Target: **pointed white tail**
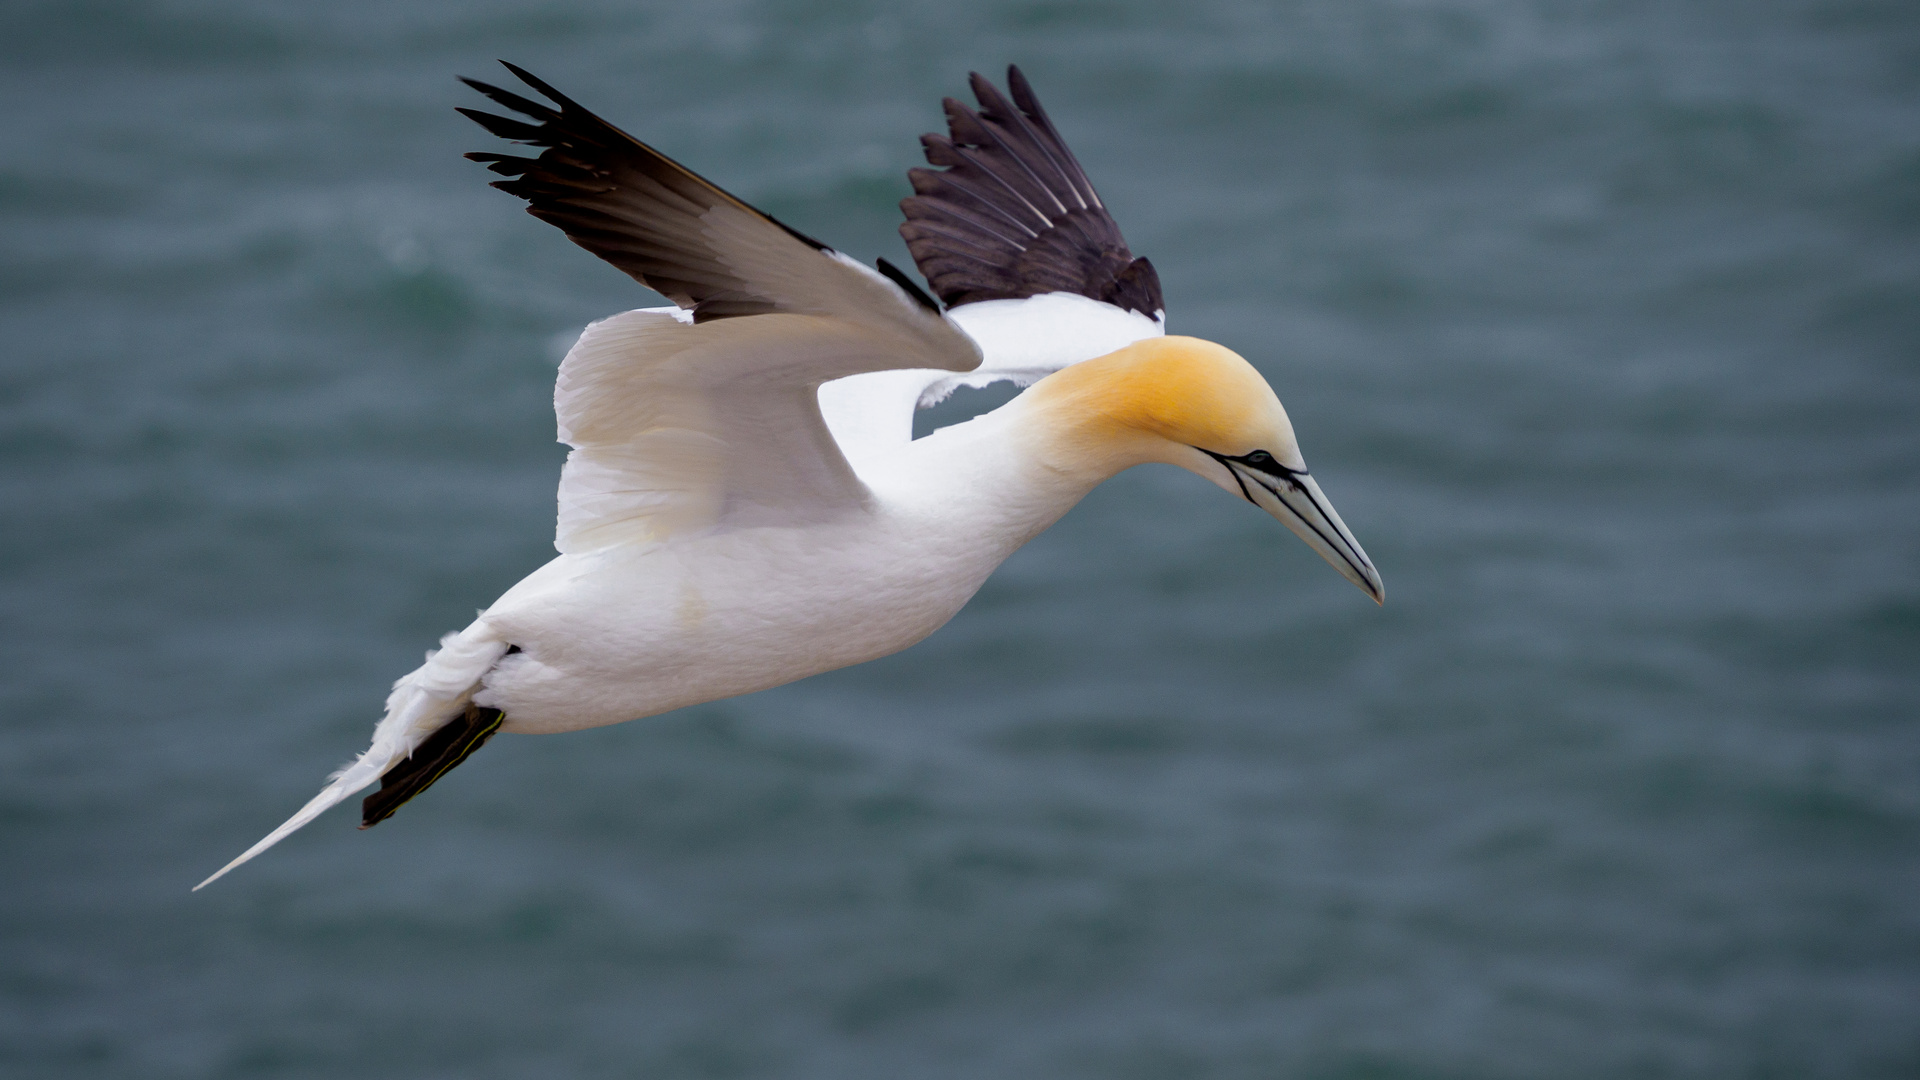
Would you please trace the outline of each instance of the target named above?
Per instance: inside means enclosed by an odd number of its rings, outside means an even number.
[[[504,655],[509,645],[497,638],[483,620],[477,620],[464,631],[443,638],[440,650],[429,652],[423,666],[397,681],[387,701],[385,716],[376,727],[372,744],[355,762],[332,777],[324,789],[284,823],[194,888],[196,892],[268,849],[318,817],[322,813],[374,783],[394,765],[411,754],[425,738],[463,710],[486,672]]]

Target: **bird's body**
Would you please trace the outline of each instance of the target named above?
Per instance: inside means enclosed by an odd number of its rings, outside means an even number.
[[[750,526],[579,555],[561,555],[508,592],[475,623],[523,651],[503,658],[486,678],[477,701],[506,713],[504,731],[557,732],[614,723],[694,703],[753,691],[893,653],[926,637],[950,619],[1004,559],[1070,508],[1085,491],[1047,472],[1004,436],[1010,416],[989,415],[916,441],[893,476],[918,478],[922,483],[873,484],[870,503],[823,522]]]
[[[1277,516],[1377,601],[1380,578],[1307,473],[1280,401],[1248,362],[1217,344],[1165,335],[1157,279],[1146,260],[1134,258],[1017,71],[1009,73],[1018,110],[976,75],[983,114],[948,101],[954,139],[928,136],[928,160],[948,171],[916,170],[904,234],[947,311],[887,264],[877,273],[765,216],[513,69],[561,107],[556,110],[480,83],[475,88],[543,125],[468,112],[498,134],[551,148],[537,160],[472,154],[515,180],[498,183],[581,244],[676,301],[677,307],[626,312],[590,325],[562,364],[555,395],[561,438],[573,447],[559,487],[558,557],[527,576],[395,685],[370,747],[290,820],[215,875],[215,879],[378,779],[362,826],[374,824],[457,764],[495,732],[554,733],[606,725],[774,686],[899,651],[932,634],[962,607],[999,564],[1112,474],[1147,461],[1181,465]],[[1005,406],[915,440],[913,410],[961,385],[1037,384]]]

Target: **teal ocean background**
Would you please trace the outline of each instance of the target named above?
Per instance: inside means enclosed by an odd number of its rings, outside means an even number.
[[[1893,0],[1339,0],[1051,3],[25,0],[0,8],[0,843],[0,1074],[26,1078],[841,1078],[1133,1080],[1920,1077],[1920,8]],[[454,75],[496,80],[510,59],[778,216],[856,256],[906,262],[895,207],[944,96],[1019,62],[1166,292],[1172,329],[1223,342],[1256,362],[1286,401],[1315,474],[1383,571],[1389,602],[1377,608],[1271,519],[1181,471],[1121,475],[1011,561],[946,629],[904,654],[768,692],[584,734],[502,738],[375,831],[340,810],[204,893],[188,888],[285,818],[365,742],[390,682],[552,551],[554,362],[586,321],[657,300],[529,216],[460,153],[498,145],[452,109],[478,103]]]

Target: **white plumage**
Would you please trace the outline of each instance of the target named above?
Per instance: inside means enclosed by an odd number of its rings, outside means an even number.
[[[681,307],[631,311],[589,325],[562,363],[554,396],[560,438],[572,447],[558,490],[557,557],[509,590],[395,686],[368,749],[293,817],[202,884],[207,884],[400,766],[428,738],[474,707],[500,711],[503,732],[554,733],[610,724],[768,687],[899,651],[935,631],[966,603],[996,566],[1113,472],[1151,460],[1178,464],[1272,512],[1378,600],[1379,576],[1304,469],[1290,423],[1273,392],[1247,362],[1215,344],[1163,336],[1163,319],[1068,291],[967,302],[942,313],[885,277],[831,250],[819,248],[729,196],[675,202],[630,175],[620,182],[648,194],[649,253],[669,238],[681,278],[723,281],[726,302],[755,305],[748,314],[699,320]],[[912,440],[913,411],[962,386],[1004,381],[1039,385],[996,411]]]

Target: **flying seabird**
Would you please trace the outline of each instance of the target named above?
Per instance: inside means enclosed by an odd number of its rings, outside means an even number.
[[[1288,417],[1272,389],[1245,359],[1217,343],[1166,334],[1160,282],[1150,261],[1136,256],[1017,68],[1008,68],[1008,95],[974,73],[978,109],[945,99],[949,135],[922,136],[928,168],[913,168],[900,231],[932,294],[884,259],[875,271],[762,212],[606,122],[515,65],[505,66],[552,105],[468,78],[467,85],[526,120],[460,108],[493,135],[542,149],[537,158],[474,152],[534,214],[675,305],[618,314],[589,325],[561,364],[554,398],[560,439],[572,448],[558,486],[557,557],[520,581],[395,685],[369,747],[294,816],[196,888],[215,880],[377,780],[382,786],[363,801],[363,829],[380,822],[499,732],[551,733],[608,725],[765,688],[894,653],[923,639],[953,617],[998,565],[1112,474],[1149,461],[1179,465],[1270,513],[1374,599],[1383,600],[1380,576],[1305,467]],[[959,388],[1006,381],[1032,387],[997,409],[915,440],[912,414]]]

